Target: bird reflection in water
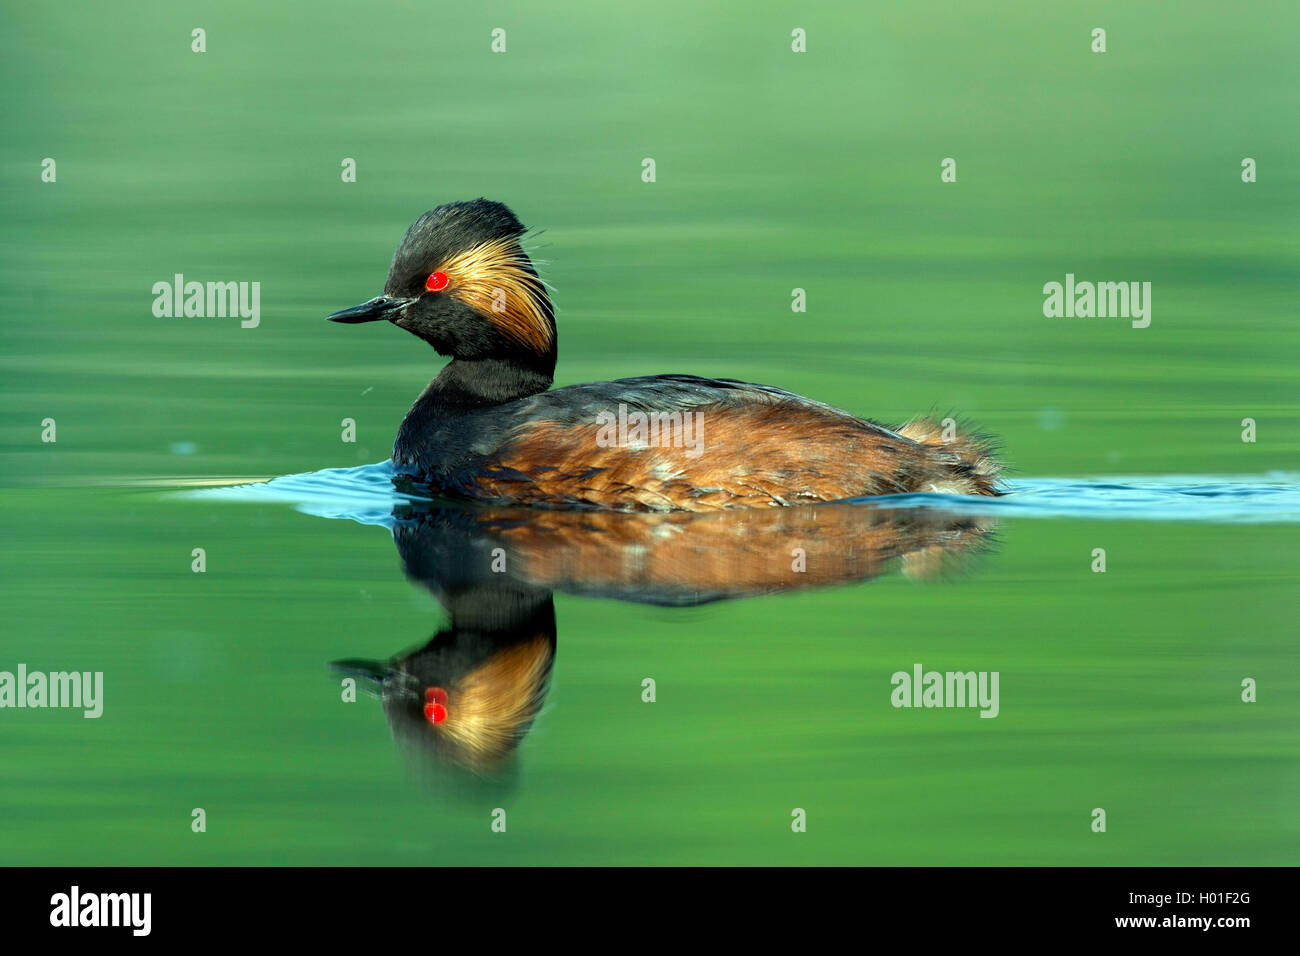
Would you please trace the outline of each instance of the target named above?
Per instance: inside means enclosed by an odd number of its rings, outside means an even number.
[[[538,715],[546,696],[557,647],[553,592],[675,607],[860,582],[894,571],[916,578],[938,578],[968,555],[989,549],[994,519],[919,509],[889,509],[837,502],[826,505],[708,513],[643,514],[503,508],[403,506],[392,515],[393,537],[408,577],[428,589],[446,610],[451,622],[423,646],[385,662],[346,660],[332,665],[341,672],[366,679],[381,701],[394,739],[421,776],[498,786],[516,780],[515,751]]]

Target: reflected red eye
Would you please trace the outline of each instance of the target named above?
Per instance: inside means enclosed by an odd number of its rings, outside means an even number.
[[[426,290],[435,292],[444,290],[449,284],[449,278],[447,274],[439,271],[435,271],[428,276],[425,286]]]
[[[447,704],[448,696],[447,692],[442,687],[430,687],[426,689],[426,701],[433,703]]]

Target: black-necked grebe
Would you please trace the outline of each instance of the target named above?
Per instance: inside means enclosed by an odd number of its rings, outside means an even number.
[[[551,388],[557,355],[555,318],[547,290],[519,242],[526,229],[504,204],[482,199],[444,204],[423,214],[411,226],[395,252],[382,295],[328,317],[337,322],[356,323],[388,319],[452,359],[417,399],[401,425],[392,455],[396,468],[443,494],[506,503],[659,511],[781,506],[905,492],[936,492],[997,495],[998,465],[985,438],[945,430],[935,420],[923,419],[892,429],[776,387],[686,375],[650,376]]]

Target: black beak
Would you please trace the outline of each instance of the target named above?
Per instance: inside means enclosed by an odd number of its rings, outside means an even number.
[[[333,670],[348,676],[370,680],[381,684],[394,671],[385,663],[376,661],[360,659],[347,659],[331,662],[329,666]]]
[[[353,324],[388,319],[392,318],[396,312],[408,304],[411,300],[382,295],[365,303],[333,313],[326,318],[332,321]]]

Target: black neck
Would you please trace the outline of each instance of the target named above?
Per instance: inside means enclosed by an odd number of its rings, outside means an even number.
[[[420,399],[444,405],[474,406],[495,405],[517,400],[547,390],[553,382],[553,358],[547,370],[544,363],[536,367],[506,358],[456,359],[452,360],[430,384]]]
[[[461,441],[434,440],[433,436],[450,428],[463,416],[475,410],[495,407],[546,391],[553,382],[554,353],[546,363],[516,361],[506,358],[453,359],[419,396],[402,423],[394,446],[393,459],[399,466],[425,472],[435,469],[444,457],[468,453]]]

